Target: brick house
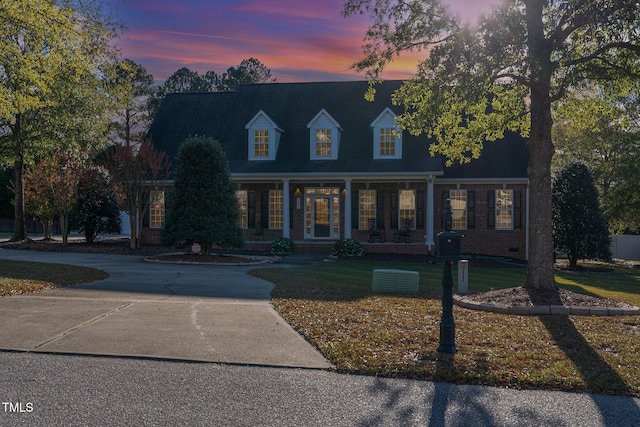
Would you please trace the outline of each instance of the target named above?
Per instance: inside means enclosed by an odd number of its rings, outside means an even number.
[[[228,159],[232,179],[237,183],[242,225],[248,247],[260,247],[281,236],[290,238],[309,250],[327,250],[336,241],[343,238],[357,238],[367,252],[435,253],[435,236],[442,230],[442,211],[446,198],[452,201],[453,229],[464,235],[462,252],[526,259],[528,191],[526,140],[512,133],[503,140],[486,144],[481,157],[468,164],[446,167],[443,157],[428,155],[428,141],[424,136],[416,137],[397,129],[394,119],[402,110],[390,102],[392,92],[402,84],[398,81],[388,81],[378,86],[374,102],[364,100],[368,82],[349,82],[264,84],[240,86],[236,92],[222,93],[172,94],[165,98],[148,133],[156,148],[175,158],[181,142],[191,135],[211,136],[222,144]],[[152,193],[153,205],[143,231],[143,242],[157,242],[164,215],[164,191],[169,190],[172,182],[164,182]],[[386,236],[386,242],[368,241],[379,230]],[[394,239],[398,230],[404,231],[405,223],[408,227],[408,239]]]

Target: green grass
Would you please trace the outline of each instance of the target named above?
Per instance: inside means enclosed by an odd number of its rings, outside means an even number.
[[[591,295],[619,300],[638,306],[640,306],[640,269],[636,268],[627,268],[620,266],[612,266],[612,272],[602,273],[603,272],[596,273],[576,271],[560,271],[556,276],[556,280],[559,286],[566,289]]]
[[[34,292],[81,283],[104,279],[108,276],[106,272],[92,268],[77,266],[19,261],[0,260],[0,296],[7,296]]]
[[[363,260],[340,260],[301,268],[255,270],[251,273],[276,284],[272,294],[274,308],[341,370],[346,372],[428,379],[444,379],[455,382],[526,388],[530,387],[640,396],[640,316],[619,317],[541,316],[524,317],[476,311],[454,307],[457,352],[453,372],[443,378],[436,365],[438,354],[442,265],[370,262]],[[608,273],[559,271],[556,278],[560,286],[578,292],[610,298],[640,306],[640,270],[616,266]],[[420,290],[417,296],[374,295],[371,291],[371,273],[374,268],[398,268],[420,272]],[[479,291],[520,286],[525,282],[525,268],[491,268],[469,267],[469,291]]]

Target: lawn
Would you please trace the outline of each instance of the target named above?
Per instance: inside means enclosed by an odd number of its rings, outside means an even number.
[[[106,272],[90,268],[77,266],[19,261],[0,260],[0,296],[7,296],[33,292],[97,280],[105,279],[108,276]]]
[[[476,311],[454,307],[457,352],[454,359],[454,372],[444,375],[435,368],[438,355],[442,266],[425,263],[385,263],[354,259],[348,259],[298,268],[253,270],[252,274],[273,282],[276,286],[272,294],[274,308],[343,372],[427,379],[520,388],[542,388],[640,396],[640,316],[622,317],[542,316],[525,317]],[[616,265],[610,272],[583,272],[557,271],[557,281],[560,286],[576,292],[616,299],[640,306],[640,269]],[[420,272],[420,290],[418,296],[375,295],[370,290],[371,273],[374,268],[398,268]],[[525,278],[525,268],[493,268],[471,267],[469,273],[469,291],[479,291],[520,286]]]

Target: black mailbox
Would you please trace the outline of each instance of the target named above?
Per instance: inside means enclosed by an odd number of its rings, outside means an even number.
[[[437,261],[458,261],[461,257],[461,235],[457,233],[449,231],[443,231],[437,235]]]
[[[451,231],[452,225],[452,217],[450,200],[448,198],[445,203],[445,208],[443,214],[443,226],[445,230],[437,235],[436,243],[437,259],[439,261],[458,261],[461,257],[461,240],[462,236],[459,234]]]

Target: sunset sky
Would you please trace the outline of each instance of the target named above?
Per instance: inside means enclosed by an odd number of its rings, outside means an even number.
[[[341,14],[344,0],[181,0],[106,0],[107,4],[129,29],[117,40],[123,56],[143,65],[158,81],[163,81],[180,67],[187,67],[200,73],[213,70],[220,75],[231,66],[236,66],[244,59],[254,57],[261,61],[280,82],[363,80],[365,76],[349,69],[349,65],[361,58],[362,39],[370,23],[367,17],[354,17],[344,18]],[[469,18],[487,9],[488,0],[448,0],[451,9]],[[415,73],[416,59],[407,56],[396,61],[384,76],[388,79],[409,77]]]

